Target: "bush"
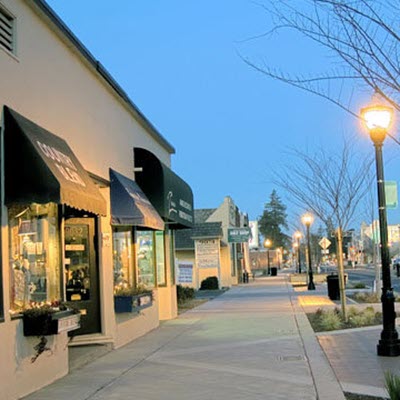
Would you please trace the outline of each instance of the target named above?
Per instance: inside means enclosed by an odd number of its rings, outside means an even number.
[[[185,287],[181,285],[178,285],[176,286],[177,290],[177,299],[178,303],[182,303],[195,297],[195,293],[193,288],[187,287]]]
[[[366,288],[366,285],[362,282],[358,282],[354,284],[353,288],[356,289],[362,289]]]
[[[219,288],[218,278],[214,276],[213,277],[209,277],[205,279],[201,282],[200,290],[218,290]]]
[[[382,312],[376,312],[373,307],[367,307],[363,310],[358,310],[354,307],[350,307],[348,311],[348,321],[345,322],[341,312],[336,308],[333,310],[327,310],[317,309],[315,313],[311,314],[306,314],[315,332],[328,331],[350,328],[367,326],[378,325],[382,323]]]

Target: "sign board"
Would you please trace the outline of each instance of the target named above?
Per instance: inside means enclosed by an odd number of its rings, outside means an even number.
[[[195,240],[195,253],[197,268],[219,268],[220,246],[220,239],[202,239],[200,240]]]
[[[398,197],[397,182],[395,181],[385,181],[384,185],[385,187],[386,207],[388,209],[396,209],[398,205]]]
[[[189,261],[178,261],[177,270],[178,268],[178,283],[192,283],[193,281],[193,262]]]
[[[319,241],[319,243],[320,247],[325,250],[326,249],[330,246],[331,242],[325,237],[323,238]]]
[[[244,243],[249,241],[250,237],[250,229],[246,227],[247,228],[228,228],[228,242],[231,243]]]

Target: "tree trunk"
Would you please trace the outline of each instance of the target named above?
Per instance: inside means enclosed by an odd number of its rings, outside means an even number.
[[[337,231],[337,242],[338,262],[339,282],[339,286],[341,303],[341,307],[344,320],[347,322],[346,298],[345,289],[344,271],[343,256],[343,236],[341,227],[339,227]]]

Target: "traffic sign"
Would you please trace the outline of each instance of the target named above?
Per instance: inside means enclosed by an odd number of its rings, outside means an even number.
[[[325,237],[323,237],[319,242],[319,246],[320,244],[321,248],[325,250],[330,246],[331,242]]]

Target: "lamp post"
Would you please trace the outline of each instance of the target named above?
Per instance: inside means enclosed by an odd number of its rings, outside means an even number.
[[[294,238],[295,236],[297,242],[298,260],[298,273],[301,274],[301,261],[300,244],[300,240],[301,236],[302,236],[300,231],[296,231],[294,235]]]
[[[267,248],[267,274],[270,275],[270,263],[269,250],[272,244],[272,241],[270,239],[266,239],[264,242],[264,247]]]
[[[309,213],[307,213],[302,216],[302,221],[305,226],[306,226],[307,235],[307,239],[308,271],[309,279],[308,286],[308,290],[315,290],[315,285],[313,279],[313,274],[311,256],[310,235],[310,227],[313,221],[313,216]]]
[[[396,313],[395,313],[393,289],[391,285],[390,264],[390,258],[388,242],[386,203],[384,183],[384,174],[382,149],[385,138],[392,121],[393,108],[377,104],[361,109],[361,117],[367,128],[375,148],[376,171],[378,195],[379,223],[381,250],[382,278],[383,285],[381,297],[383,320],[383,329],[381,333],[381,338],[377,346],[377,354],[380,356],[400,356],[400,343],[396,329],[395,324]]]

